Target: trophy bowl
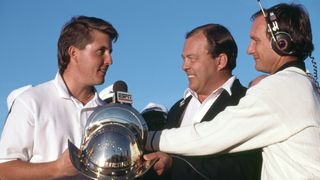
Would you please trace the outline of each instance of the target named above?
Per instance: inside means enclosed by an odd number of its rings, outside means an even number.
[[[103,106],[97,107],[89,117],[86,124],[81,145],[79,149],[69,141],[68,143],[71,161],[77,170],[84,175],[92,179],[120,180],[125,179],[132,179],[141,176],[149,170],[155,162],[147,163],[143,160],[143,148],[145,144],[148,129],[146,123],[140,113],[130,106],[121,104],[108,104]]]

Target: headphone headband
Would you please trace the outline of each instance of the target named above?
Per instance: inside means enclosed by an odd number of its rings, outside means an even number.
[[[268,31],[270,34],[272,39],[271,44],[272,42],[272,47],[275,52],[282,56],[285,55],[290,55],[294,54],[293,47],[293,41],[289,33],[281,31],[280,30],[275,13],[272,11],[268,11],[268,16],[265,12],[261,4],[260,0],[257,0],[260,7],[262,13],[267,24]]]

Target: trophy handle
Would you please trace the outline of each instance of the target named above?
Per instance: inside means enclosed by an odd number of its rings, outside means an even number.
[[[144,161],[142,166],[138,170],[137,174],[135,178],[139,177],[143,175],[154,166],[154,164],[161,158],[156,158],[158,159],[154,159],[150,161]]]
[[[68,141],[68,147],[70,158],[70,159],[72,163],[75,167],[75,168],[79,170],[78,167],[80,167],[80,159],[79,161],[80,157],[79,159],[80,150],[69,140]]]
[[[82,174],[91,179],[96,179],[93,177],[97,176],[95,174],[87,169],[81,161],[80,155],[81,151],[69,140],[68,141],[68,147],[69,151],[70,159],[75,168]]]

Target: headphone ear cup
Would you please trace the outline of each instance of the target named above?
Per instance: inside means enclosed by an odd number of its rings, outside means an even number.
[[[272,38],[272,47],[274,51],[278,54],[282,56],[285,55],[289,55],[293,54],[293,44],[291,36],[288,33],[284,32],[278,32],[274,35],[277,41],[275,42]]]

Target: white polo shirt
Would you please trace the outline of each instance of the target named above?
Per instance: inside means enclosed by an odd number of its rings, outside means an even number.
[[[58,72],[55,79],[31,88],[26,91],[17,97],[12,108],[11,112],[8,116],[4,127],[2,133],[0,141],[0,162],[2,162],[19,159],[28,162],[46,162],[56,160],[68,146],[67,140],[69,140],[79,147],[81,143],[82,136],[87,119],[92,112],[92,108],[105,103],[99,98],[96,92],[94,98],[84,106],[76,99],[69,94],[66,86],[62,78]]]

